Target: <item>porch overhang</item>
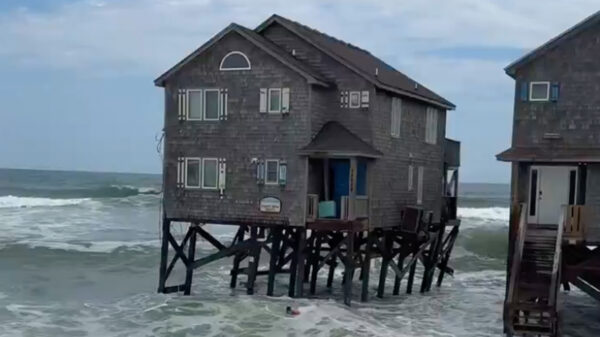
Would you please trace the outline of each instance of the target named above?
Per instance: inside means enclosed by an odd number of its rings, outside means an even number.
[[[562,163],[585,162],[600,162],[600,148],[553,148],[531,147],[512,147],[496,155],[497,160],[508,162],[543,162]]]
[[[384,154],[377,150],[337,122],[332,121],[325,124],[310,143],[299,150],[299,154],[314,157],[335,157],[344,158],[351,157],[380,158]]]

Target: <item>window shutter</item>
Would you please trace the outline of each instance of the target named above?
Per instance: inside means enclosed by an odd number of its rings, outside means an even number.
[[[361,98],[361,107],[365,108],[368,107],[369,107],[369,91],[362,91]]]
[[[220,99],[221,103],[219,107],[219,119],[222,120],[227,120],[228,110],[228,89],[221,89],[220,92]]]
[[[529,83],[527,82],[521,82],[520,95],[521,102],[522,101],[528,101],[529,96],[528,98]]]
[[[178,157],[177,160],[177,180],[176,185],[179,189],[184,187],[185,177],[185,162],[184,157]]]
[[[259,160],[256,164],[256,172],[257,184],[260,185],[264,184],[264,174],[265,176],[264,169],[264,160]]]
[[[419,166],[418,169],[418,178],[417,185],[418,183],[417,190],[417,204],[422,204],[423,198],[423,182],[424,168],[423,166]]]
[[[267,96],[268,89],[266,88],[261,88],[260,91],[260,107],[259,111],[262,113],[266,113],[267,111]]]
[[[551,101],[556,102],[557,102],[559,97],[560,85],[558,82],[554,82],[551,86],[551,90],[550,97]]]
[[[179,121],[186,120],[187,114],[187,93],[185,89],[180,89],[179,88],[177,97],[179,98],[177,99],[178,105],[178,117]]]
[[[282,88],[282,93],[281,112],[284,113],[289,113],[290,105],[290,89],[288,88]]]
[[[281,186],[285,186],[287,183],[287,162],[282,160],[279,164],[279,183]]]
[[[219,168],[218,185],[220,192],[220,193],[222,197],[226,186],[226,162],[225,158],[220,158],[219,161]]]

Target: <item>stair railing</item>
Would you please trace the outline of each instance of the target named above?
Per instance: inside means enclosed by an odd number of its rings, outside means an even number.
[[[520,205],[519,216],[518,231],[516,243],[514,247],[513,257],[512,261],[509,285],[507,299],[507,304],[509,312],[511,312],[511,305],[515,299],[519,273],[520,273],[521,264],[525,242],[526,233],[527,229],[527,205],[523,203]]]
[[[562,244],[564,225],[567,219],[567,213],[570,208],[566,205],[562,205],[558,223],[557,233],[553,263],[551,278],[551,284],[549,297],[548,304],[553,307],[555,306],[558,288],[560,285],[561,270],[562,250]]]

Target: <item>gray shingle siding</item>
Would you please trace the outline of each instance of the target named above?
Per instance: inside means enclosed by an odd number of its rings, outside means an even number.
[[[513,146],[566,147],[600,147],[600,74],[600,62],[598,56],[600,52],[600,25],[597,25],[565,41],[557,47],[517,70],[516,77],[515,113],[513,135]],[[520,82],[547,81],[560,83],[560,94],[557,102],[523,102],[520,98]],[[561,139],[544,139],[544,133],[560,133]]]
[[[309,141],[308,86],[305,79],[236,34],[231,33],[169,79],[166,88],[166,116],[165,197],[167,214],[172,217],[224,218],[228,219],[258,217],[280,219],[289,219],[290,225],[303,226],[307,175],[306,160],[296,154],[296,150]],[[227,159],[227,185],[224,198],[220,199],[218,192],[186,188],[184,198],[177,197],[176,178],[177,156],[194,157],[221,157]],[[203,88],[228,88],[228,119],[224,121],[177,121],[177,88]],[[254,157],[264,159],[286,159],[288,166],[288,180],[286,187],[272,186],[259,186],[256,182],[256,168],[250,161]],[[290,111],[288,115],[259,113],[259,96],[260,88],[290,87]],[[219,65],[223,56],[231,50],[240,50],[248,56],[253,67],[250,71],[219,71]],[[266,196],[275,196],[282,200],[282,214],[271,216],[259,212],[259,200]]]
[[[446,112],[439,109],[437,140],[436,145],[425,144],[426,104],[410,98],[403,98],[402,129],[399,140],[390,136],[391,93],[376,89],[373,84],[278,24],[273,24],[261,33],[290,54],[295,49],[295,57],[310,66],[331,83],[329,88],[308,84],[304,78],[236,33],[231,32],[167,79],[165,92],[166,108],[165,131],[165,209],[169,217],[211,219],[249,219],[280,220],[296,226],[304,226],[306,193],[321,193],[321,188],[315,184],[309,185],[309,177],[314,181],[322,171],[322,167],[316,167],[309,173],[307,158],[298,154],[298,150],[308,144],[327,122],[335,120],[383,154],[382,158],[368,161],[367,185],[371,206],[371,226],[386,226],[398,224],[400,211],[403,206],[416,204],[418,166],[424,166],[423,208],[435,211],[435,218],[439,219],[441,198]],[[227,159],[227,186],[222,200],[217,191],[176,189],[176,160],[180,157],[218,157]],[[228,88],[228,117],[227,121],[179,121],[177,117],[177,91],[181,88],[201,88],[205,87]],[[284,159],[288,162],[288,181],[285,187],[256,185],[256,167],[251,162],[251,158]],[[286,87],[291,89],[290,113],[286,116],[259,113],[259,88]],[[219,64],[223,56],[234,49],[244,52],[253,64],[250,71],[219,72]],[[369,91],[370,104],[368,108],[353,109],[340,107],[340,93],[342,91]],[[272,215],[259,212],[259,200],[266,196],[275,196],[282,200],[282,214]],[[412,192],[407,189],[409,164],[414,165],[414,183]]]

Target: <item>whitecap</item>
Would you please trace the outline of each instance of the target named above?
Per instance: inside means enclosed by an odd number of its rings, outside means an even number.
[[[88,198],[70,199],[55,199],[49,198],[27,197],[20,197],[9,195],[0,197],[0,208],[17,208],[40,207],[48,207],[67,206],[78,205],[87,202],[92,200]]]

